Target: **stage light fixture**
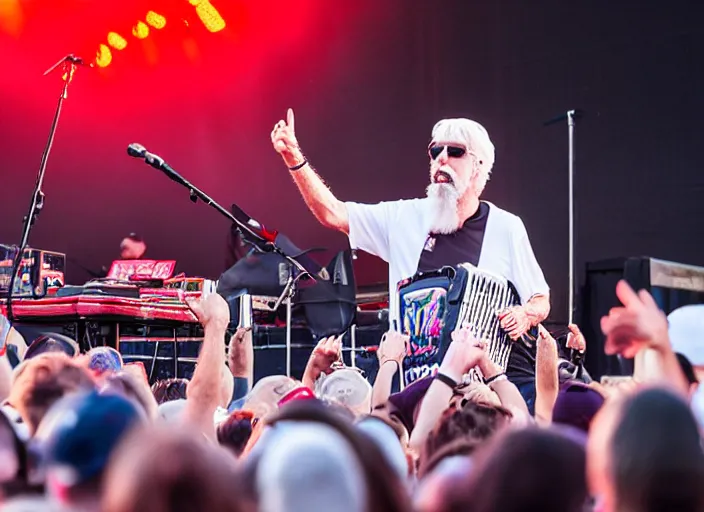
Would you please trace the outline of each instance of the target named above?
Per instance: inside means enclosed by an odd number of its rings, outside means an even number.
[[[112,53],[107,45],[103,44],[100,44],[96,57],[96,64],[100,67],[107,67],[111,63],[112,59]]]
[[[158,30],[164,28],[166,24],[166,18],[163,16],[153,11],[149,11],[146,16],[146,21],[149,25]]]
[[[149,28],[147,24],[139,20],[132,29],[132,33],[136,38],[141,39],[145,39],[149,34]]]
[[[226,27],[225,21],[215,7],[207,0],[201,0],[196,6],[196,12],[206,28],[209,32],[214,33],[221,31]],[[195,0],[190,0],[191,4]]]
[[[117,50],[123,50],[127,45],[127,41],[120,35],[115,32],[109,32],[107,38],[108,44]]]

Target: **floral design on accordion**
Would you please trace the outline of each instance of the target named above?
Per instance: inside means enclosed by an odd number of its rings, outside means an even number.
[[[413,356],[437,352],[437,343],[442,333],[444,315],[447,302],[447,291],[442,288],[431,288],[409,292],[403,296],[402,314],[403,332],[409,335],[411,348]]]

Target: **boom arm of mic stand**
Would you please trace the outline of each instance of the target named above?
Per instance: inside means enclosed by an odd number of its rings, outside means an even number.
[[[278,253],[293,265],[300,273],[295,280],[296,281],[305,275],[315,280],[314,276],[302,265],[293,258],[288,255],[279,247],[273,242],[264,239],[249,226],[238,219],[231,213],[200,189],[166,165],[166,169],[161,168],[169,178],[183,186],[189,190],[189,198],[195,203],[199,199],[216,210],[235,224],[245,240],[257,247],[260,251],[265,252],[273,251]],[[285,298],[283,295],[279,303]]]

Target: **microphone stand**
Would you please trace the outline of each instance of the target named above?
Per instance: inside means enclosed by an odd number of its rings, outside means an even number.
[[[582,116],[583,112],[577,109],[573,109],[566,112],[566,113],[544,122],[544,126],[552,125],[558,122],[566,120],[568,129],[568,239],[568,256],[569,260],[568,271],[568,325],[574,322],[575,303],[575,217],[574,194],[574,137],[575,123],[576,119]]]
[[[14,258],[7,297],[7,314],[10,321],[14,320],[12,308],[12,299],[15,283],[28,242],[31,229],[38,215],[43,208],[45,195],[42,189],[48,159],[53,143],[63,103],[67,96],[69,84],[72,80],[78,64],[82,64],[82,60],[72,55],[67,55],[46,71],[44,77],[60,66],[63,68],[63,86],[60,94],[51,126],[47,143],[43,152],[28,212],[24,219],[23,231],[17,254]]]
[[[296,285],[301,278],[306,276],[314,280],[313,273],[309,271],[300,263],[288,254],[273,241],[263,236],[264,229],[261,224],[248,216],[237,206],[238,214],[242,217],[248,217],[248,221],[244,221],[231,213],[200,189],[191,183],[172,168],[161,158],[145,151],[139,154],[128,151],[129,156],[144,157],[146,163],[162,171],[169,178],[189,190],[189,198],[195,204],[199,199],[216,210],[235,224],[244,241],[248,243],[261,252],[275,252],[282,256],[291,266],[286,284],[282,293],[276,302],[275,309],[285,302],[286,306],[286,370],[287,376],[291,377],[291,355],[292,335],[291,331],[292,317],[292,299],[296,292]],[[294,275],[294,269],[298,270],[298,274]]]

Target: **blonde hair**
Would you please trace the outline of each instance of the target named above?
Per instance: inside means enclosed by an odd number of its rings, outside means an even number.
[[[9,399],[10,404],[18,411],[29,430],[31,435],[35,433],[39,424],[51,406],[66,394],[71,392],[94,389],[95,385],[92,377],[88,371],[63,353],[45,353],[24,362],[16,369]]]

